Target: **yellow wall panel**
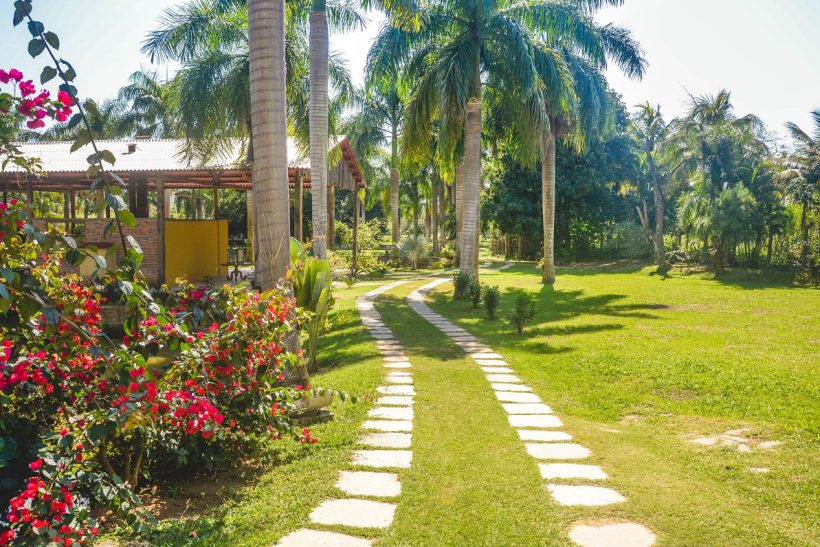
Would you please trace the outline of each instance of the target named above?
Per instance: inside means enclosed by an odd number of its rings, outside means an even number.
[[[211,279],[221,283],[227,274],[227,267],[221,265],[227,262],[228,230],[227,220],[165,220],[165,282],[172,286],[176,278],[183,277],[193,282],[199,282]]]

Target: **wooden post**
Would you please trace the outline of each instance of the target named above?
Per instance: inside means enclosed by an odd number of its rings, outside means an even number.
[[[63,192],[63,218],[67,219],[65,220],[65,228],[66,234],[70,234],[71,229],[70,222],[67,220],[71,217],[70,196],[68,192]]]
[[[164,186],[164,177],[161,175],[156,175],[155,179],[156,185],[157,219],[158,246],[157,269],[157,284],[162,285],[165,281],[165,245],[164,226],[165,218],[168,212],[166,209],[167,204],[166,199],[166,192]]]
[[[327,227],[327,250],[333,250],[335,237],[335,187],[328,184],[328,193],[327,214],[328,218]]]
[[[294,232],[294,238],[303,243],[303,174],[301,169],[297,170],[294,192],[295,209]]]
[[[358,269],[358,246],[359,212],[359,201],[357,192],[354,184],[354,190],[351,192],[352,196],[352,212],[353,216],[352,225],[353,223],[352,232],[352,269]]]
[[[70,190],[69,193],[70,213],[70,217],[73,219],[77,218],[76,215],[76,190]],[[76,229],[76,224],[72,223],[70,227],[70,233],[74,233]]]
[[[254,251],[256,247],[255,234],[253,196],[253,191],[249,189],[246,193],[246,203],[247,211],[246,215],[247,219],[247,233],[246,238],[248,242],[247,260],[251,262],[255,263],[255,258]]]

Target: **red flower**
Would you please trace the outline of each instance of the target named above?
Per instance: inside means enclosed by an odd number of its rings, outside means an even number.
[[[8,73],[0,68],[0,83],[6,84],[10,81],[10,77]]]
[[[70,106],[74,104],[74,100],[70,93],[66,91],[62,90],[58,92],[58,101],[65,106]]]
[[[67,121],[68,117],[67,115],[60,111],[58,111],[55,115],[56,120],[61,123],[63,123]]]
[[[23,97],[36,93],[36,89],[32,81],[33,80],[28,80],[19,83],[19,88]]]
[[[9,77],[14,80],[18,82],[22,80],[23,76],[23,75],[19,70],[15,69],[11,69],[8,73]]]
[[[40,128],[45,127],[45,123],[42,120],[38,119],[34,119],[36,120],[31,120],[25,123],[29,129],[36,129]]]
[[[29,468],[33,471],[35,471],[41,468],[43,464],[44,463],[42,459],[39,459],[29,464]]]

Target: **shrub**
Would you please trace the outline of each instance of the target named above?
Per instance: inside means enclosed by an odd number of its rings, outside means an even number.
[[[318,339],[321,330],[327,328],[327,316],[333,305],[331,269],[328,261],[309,256],[302,244],[296,238],[291,238],[291,253],[293,292],[296,304],[302,311],[306,319],[302,324],[308,335],[308,346],[307,353],[310,371],[315,371],[317,366]]]
[[[454,290],[454,294],[453,296],[454,300],[461,300],[467,298],[468,292],[472,277],[468,272],[464,272],[458,271],[453,276]]]
[[[513,312],[508,318],[510,322],[514,325],[518,334],[522,334],[526,325],[535,315],[535,306],[530,296],[526,294],[520,294],[516,299],[516,300]]]
[[[427,240],[422,235],[412,235],[403,239],[399,245],[399,255],[404,259],[409,260],[412,270],[417,269],[419,264],[428,257],[430,250]]]
[[[478,280],[474,278],[471,278],[467,291],[468,295],[468,299],[471,301],[473,309],[477,309],[481,301],[482,293],[482,287]]]
[[[488,318],[492,320],[496,318],[496,314],[501,298],[501,292],[497,286],[484,285],[482,298],[483,298],[484,305]]]

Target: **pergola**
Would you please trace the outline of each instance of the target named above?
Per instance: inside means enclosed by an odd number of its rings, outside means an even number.
[[[180,152],[185,141],[180,139],[137,140],[98,141],[98,147],[115,153],[116,162],[113,169],[127,184],[127,204],[139,222],[133,231],[145,254],[144,268],[149,279],[159,284],[165,282],[168,262],[188,253],[190,264],[201,264],[206,249],[203,245],[191,246],[191,237],[206,237],[213,241],[211,247],[216,247],[214,256],[209,255],[209,264],[218,263],[217,272],[207,271],[205,276],[223,275],[227,266],[227,226],[225,221],[199,219],[183,221],[169,218],[171,193],[175,190],[214,191],[214,216],[218,218],[219,204],[216,190],[229,189],[246,191],[248,195],[248,239],[253,240],[253,184],[251,170],[246,161],[244,144],[237,140],[232,149],[207,164],[196,165],[188,162]],[[103,228],[108,219],[78,218],[76,207],[76,192],[89,190],[91,182],[86,175],[87,157],[93,152],[88,145],[71,154],[71,141],[19,143],[25,156],[40,158],[46,175],[39,178],[28,176],[23,172],[12,170],[0,173],[0,192],[24,192],[32,204],[34,192],[42,191],[62,193],[65,197],[64,217],[33,219],[40,225],[62,224],[66,226],[84,225],[84,242],[107,248],[114,239],[103,235]],[[334,205],[336,189],[354,192],[367,186],[358,162],[347,137],[330,143],[328,177],[328,203]],[[303,191],[311,189],[311,167],[309,161],[300,154],[294,141],[288,139],[288,185],[291,190],[294,218],[292,234],[302,241]],[[357,199],[353,199],[354,263],[356,258],[359,209]],[[328,247],[333,241],[334,207],[328,206]],[[156,222],[150,222],[150,192],[156,192]],[[175,271],[194,279],[198,273],[171,268]],[[198,248],[202,253],[191,253]]]

